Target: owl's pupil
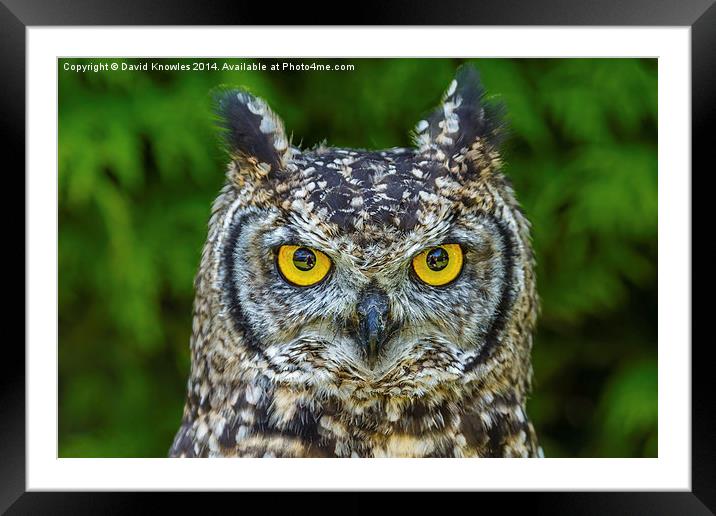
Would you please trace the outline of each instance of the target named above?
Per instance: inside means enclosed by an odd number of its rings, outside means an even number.
[[[443,269],[448,265],[449,257],[448,252],[444,248],[440,247],[436,247],[428,252],[426,257],[426,261],[429,268],[434,271],[439,271]]]
[[[316,262],[316,257],[313,251],[304,247],[296,249],[293,255],[293,263],[296,268],[300,270],[305,271],[311,270],[314,266]]]

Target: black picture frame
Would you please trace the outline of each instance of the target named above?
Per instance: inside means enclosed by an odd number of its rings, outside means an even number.
[[[4,77],[1,98],[2,157],[17,157],[17,171],[5,167],[4,177],[25,177],[25,101],[26,28],[33,26],[136,25],[259,25],[304,24],[469,25],[679,26],[691,27],[692,63],[692,180],[695,169],[706,175],[713,144],[706,131],[716,112],[716,7],[713,0],[545,0],[522,2],[515,0],[486,0],[479,2],[362,2],[359,9],[342,9],[344,15],[332,6],[299,5],[293,10],[260,3],[185,0],[179,4],[168,0],[111,2],[107,0],[0,0],[0,68]],[[714,514],[716,510],[716,428],[713,417],[716,386],[709,354],[711,345],[708,339],[692,342],[692,490],[688,492],[555,492],[500,495],[505,509],[517,504],[531,510],[576,514]],[[0,381],[0,510],[9,514],[108,513],[146,511],[166,506],[166,494],[26,492],[25,421],[25,351],[11,339],[5,339],[4,354],[5,366]],[[205,511],[226,497],[184,496],[185,510],[198,503]],[[357,511],[374,510],[363,494],[350,494],[342,504]],[[301,505],[300,497],[292,496],[292,506]],[[417,495],[412,503],[422,503]]]

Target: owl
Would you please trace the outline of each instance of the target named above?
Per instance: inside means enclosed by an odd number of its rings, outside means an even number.
[[[224,186],[213,204],[196,280],[191,341],[191,370],[182,422],[168,454],[172,457],[529,457],[542,455],[525,407],[532,377],[531,346],[538,305],[529,224],[502,169],[499,147],[504,131],[499,107],[486,100],[476,69],[463,65],[449,85],[438,107],[414,127],[412,148],[359,150],[322,145],[304,150],[292,145],[281,120],[264,101],[242,90],[222,89],[215,97],[216,114],[230,159]]]

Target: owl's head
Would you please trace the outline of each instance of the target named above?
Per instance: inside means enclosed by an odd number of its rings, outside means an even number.
[[[195,361],[206,360],[228,378],[263,375],[268,381],[321,390],[326,396],[417,395],[473,379],[517,383],[520,390],[529,382],[531,335],[537,306],[528,225],[502,172],[498,149],[502,128],[496,109],[486,103],[475,69],[463,66],[447,89],[439,107],[415,126],[414,147],[372,151],[325,147],[303,150],[293,147],[281,121],[263,101],[242,90],[222,90],[216,97],[217,112],[231,159],[225,188],[215,204],[198,281],[194,335]]]

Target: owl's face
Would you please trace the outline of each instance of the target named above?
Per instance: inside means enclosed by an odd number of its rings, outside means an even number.
[[[499,128],[481,102],[481,92],[472,69],[464,69],[451,84],[439,109],[416,127],[416,149],[394,149],[374,152],[321,147],[301,152],[287,142],[282,124],[263,102],[243,92],[225,92],[217,99],[233,160],[228,174],[231,200],[217,224],[221,229],[215,252],[222,311],[229,326],[229,334],[246,345],[277,381],[345,396],[416,395],[457,381],[481,366],[485,358],[501,346],[512,346],[504,337],[515,302],[531,293],[532,262],[525,222],[501,173],[495,138]]]
[[[494,218],[476,213],[462,213],[459,207],[447,205],[407,231],[369,218],[360,230],[325,224],[303,205],[297,209],[240,209],[234,214],[224,259],[226,300],[265,356],[299,382],[323,382],[327,373],[373,386],[415,387],[459,376],[466,365],[486,346],[490,330],[499,322],[501,301],[510,295],[510,237]],[[375,187],[361,186],[359,192],[365,196],[376,196]],[[327,209],[325,202],[315,201],[313,210]]]

